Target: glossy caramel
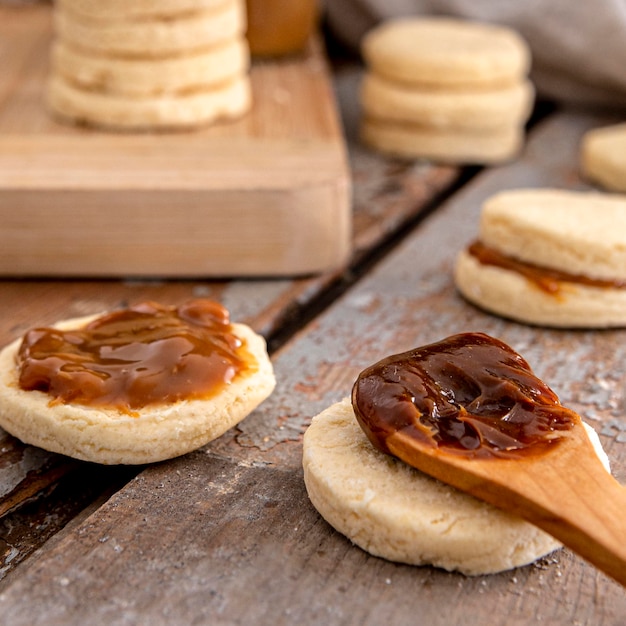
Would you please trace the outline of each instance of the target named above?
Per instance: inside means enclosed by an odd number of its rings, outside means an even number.
[[[468,248],[468,253],[477,259],[481,264],[497,266],[507,270],[516,272],[522,275],[546,293],[557,295],[560,291],[563,283],[576,283],[588,286],[602,288],[626,288],[626,281],[616,280],[598,279],[578,274],[573,274],[536,265],[512,258],[476,240]]]
[[[463,333],[417,349],[388,357],[364,370],[357,378],[352,391],[352,402],[357,420],[372,443],[383,452],[389,453],[386,440],[399,430],[425,446],[438,448],[446,452],[474,457],[513,457],[545,451],[561,438],[563,431],[570,429],[579,419],[575,413],[561,405],[555,393],[533,373],[528,363],[505,343],[482,333]]]
[[[102,408],[113,408],[130,414],[145,406],[172,403],[180,400],[211,397],[241,373],[254,367],[254,360],[232,329],[227,310],[215,301],[199,299],[190,301],[178,307],[170,307],[148,302],[102,316],[81,328],[65,331],[52,328],[36,328],[25,334],[17,355],[19,386],[25,390],[38,390],[49,394],[52,404],[69,403]]]

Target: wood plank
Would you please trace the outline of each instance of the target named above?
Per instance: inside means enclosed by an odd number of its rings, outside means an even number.
[[[245,623],[368,624],[421,622],[506,625],[542,622],[553,624],[618,624],[626,613],[626,595],[622,588],[567,551],[558,552],[532,566],[493,576],[470,578],[429,568],[402,567],[367,555],[325,524],[309,504],[300,478],[301,435],[313,414],[347,394],[357,373],[376,358],[466,330],[484,331],[502,338],[522,353],[562,399],[598,429],[619,481],[626,482],[625,422],[620,409],[625,405],[624,331],[558,331],[527,327],[490,316],[466,304],[455,291],[450,274],[456,253],[475,235],[481,200],[502,188],[518,186],[584,186],[577,176],[576,147],[581,133],[601,119],[561,114],[539,128],[520,162],[488,171],[452,198],[371,272],[274,357],[279,382],[276,392],[235,433],[189,456],[149,468],[81,523],[63,532],[4,580],[0,595],[0,610],[10,624],[83,623],[87,619],[157,624],[205,622],[215,624]]]
[[[326,64],[320,42],[312,41],[305,55],[284,61],[254,62],[251,72],[254,105],[250,113],[240,120],[188,132],[108,133],[64,124],[52,118],[44,106],[44,88],[51,38],[51,7],[0,7],[0,58],[4,60],[0,84],[0,274],[12,276],[260,276],[301,275],[344,267],[350,257],[351,225],[350,182],[345,145]]]

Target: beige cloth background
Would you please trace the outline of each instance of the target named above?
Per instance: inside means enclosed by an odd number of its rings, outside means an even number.
[[[533,56],[532,77],[541,95],[554,100],[582,105],[608,106],[626,111],[626,0],[326,0],[325,6],[329,27],[339,40],[356,50],[363,33],[383,19],[412,14],[441,14],[507,25],[517,30],[529,43]]]

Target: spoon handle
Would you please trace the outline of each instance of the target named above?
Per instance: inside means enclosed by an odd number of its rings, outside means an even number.
[[[595,457],[580,455],[571,459],[570,464],[563,464],[558,472],[546,465],[542,472],[539,465],[532,466],[532,470],[525,472],[524,480],[529,482],[530,486],[525,485],[523,481],[513,486],[518,494],[528,497],[529,491],[535,501],[529,515],[523,515],[526,519],[546,531],[572,550],[626,587],[626,490],[609,474]]]
[[[433,449],[427,450],[417,449],[414,440],[398,431],[387,442],[392,453],[411,465],[440,480],[527,520],[544,530],[622,585],[626,587],[626,488],[620,485],[602,465],[581,426],[572,430],[570,435],[550,452],[542,455],[513,459],[483,459],[467,458]]]

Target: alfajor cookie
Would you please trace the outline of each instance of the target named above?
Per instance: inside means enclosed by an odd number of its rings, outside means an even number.
[[[235,38],[243,37],[246,27],[245,7],[242,0],[228,0],[227,2],[206,10],[181,13],[169,19],[153,18],[135,18],[122,14],[114,19],[95,19],[80,17],[71,12],[62,10],[63,4],[54,11],[55,30],[59,39],[70,44],[74,47],[108,56],[115,56],[147,58],[154,57],[158,58],[194,52],[220,44]]]
[[[51,66],[56,74],[63,77],[69,82],[90,92],[135,97],[174,95],[178,93],[217,87],[247,73],[250,63],[248,46],[243,38],[234,38],[220,45],[188,54],[161,58],[133,58],[104,56],[71,46],[61,40],[52,45]]]
[[[502,192],[488,199],[482,207],[478,240],[458,254],[454,275],[457,288],[466,299],[490,312],[525,323],[554,327],[589,328],[626,326],[626,197],[595,192],[567,191],[552,189],[521,189]]]
[[[421,86],[473,89],[480,89],[513,84],[526,77],[530,66],[530,53],[526,43],[515,31],[502,26],[466,21],[454,18],[421,16],[388,20],[366,34],[362,42],[362,54],[367,65],[377,74],[393,81]]]
[[[250,56],[248,44],[245,38],[246,16],[244,0],[184,0],[180,3],[167,0],[131,3],[103,3],[92,0],[61,0],[54,8],[56,37],[51,50],[50,74],[46,89],[47,105],[51,112],[62,120],[119,131],[136,131],[186,129],[240,117],[249,111],[252,105],[252,92],[249,74]]]
[[[581,170],[583,175],[593,182],[611,191],[626,192],[626,123],[588,130],[583,137],[581,147]]]
[[[529,48],[520,36],[508,28],[450,18],[421,16],[401,18],[384,22],[366,34],[362,42],[362,52],[367,68],[361,87],[360,100],[363,115],[360,135],[363,142],[375,150],[403,158],[422,158],[456,164],[491,164],[511,160],[521,151],[524,138],[524,126],[530,115],[534,100],[534,89],[527,77],[530,65]]]
[[[264,339],[244,324],[230,323],[227,312],[217,304],[202,300],[189,302],[176,308],[147,303],[101,316],[68,320],[48,329],[34,329],[2,350],[0,354],[0,426],[24,442],[79,459],[104,464],[139,464],[155,462],[187,453],[213,440],[241,421],[274,391],[275,380]]]
[[[443,163],[494,164],[511,159],[519,152],[524,141],[523,129],[514,126],[485,130],[451,129],[432,126],[383,121],[375,118],[364,118],[361,122],[360,135],[362,140],[371,147],[382,153],[403,158],[424,158]]]
[[[304,481],[311,502],[328,523],[358,546],[373,555],[393,561],[416,565],[430,565],[468,575],[490,574],[525,565],[559,548],[559,542],[530,523],[476,499],[428,476],[397,459],[375,449],[359,426],[349,399],[344,399],[314,417],[304,436],[303,453]],[[590,439],[608,469],[608,462],[595,432],[587,426]]]
[[[47,99],[50,109],[57,115],[70,121],[114,129],[125,130],[171,129],[190,128],[215,121],[232,119],[243,115],[251,107],[251,88],[247,75],[209,89],[197,89],[193,91],[156,96],[134,97],[123,95],[115,95],[82,89],[58,75],[50,77],[47,90]]]

